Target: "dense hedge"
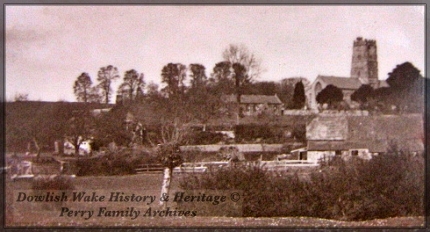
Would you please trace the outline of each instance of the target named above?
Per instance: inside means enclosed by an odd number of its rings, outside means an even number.
[[[197,145],[201,145],[216,144],[224,140],[224,136],[220,133],[213,132],[209,131],[194,131],[188,135],[186,139],[186,141],[188,144]]]
[[[424,174],[424,156],[411,156],[397,152],[376,157],[368,161],[357,159],[346,161],[340,159],[336,160],[329,165],[324,165],[317,171],[312,173],[309,178],[303,178],[299,174],[284,176],[275,175],[257,165],[243,164],[221,169],[197,176],[190,175],[181,180],[180,185],[182,189],[239,189],[245,191],[245,196],[243,208],[243,216],[262,217],[289,216],[304,216],[344,220],[365,220],[401,216],[423,216]]]
[[[78,160],[76,164],[77,168],[77,174],[78,176],[117,175],[135,174],[135,170],[139,164],[148,163],[155,163],[159,162],[156,157],[147,152],[139,151],[134,151],[131,149],[125,149],[119,151],[113,152],[109,152],[105,156],[93,159],[82,159]]]

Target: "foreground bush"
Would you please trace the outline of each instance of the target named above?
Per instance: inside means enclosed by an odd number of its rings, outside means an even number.
[[[371,161],[366,161],[359,159],[355,159],[348,162],[340,160],[331,167],[324,168],[321,173],[312,175],[313,190],[314,194],[321,196],[319,203],[314,203],[314,207],[321,206],[325,207],[315,215],[317,216],[331,218],[337,218],[353,220],[363,220],[375,218],[384,218],[398,216],[423,215],[424,181],[424,160],[423,156],[410,156],[401,152],[397,152],[375,157]]]
[[[158,162],[156,157],[147,152],[130,149],[125,149],[118,151],[114,152],[110,152],[106,155],[102,157],[94,159],[86,159],[78,160],[77,163],[78,172],[77,173],[78,176],[101,175],[118,175],[135,174],[135,170],[139,164],[146,163],[154,163]]]
[[[67,176],[59,175],[58,176],[50,177],[44,177],[35,179],[32,183],[32,189],[35,190],[47,190],[45,189],[54,190],[70,190],[74,189],[73,179]]]
[[[317,171],[311,174],[309,178],[304,178],[298,173],[292,175],[284,176],[268,171],[256,164],[240,164],[198,175],[191,175],[184,178],[180,183],[180,187],[184,189],[236,189],[243,190],[245,194],[243,209],[243,216],[263,217],[286,216],[305,216],[344,220],[365,220],[401,216],[423,216],[424,176],[424,156],[411,156],[398,152],[375,157],[368,161],[357,159],[346,161],[340,159],[332,161],[330,165],[324,165]]]

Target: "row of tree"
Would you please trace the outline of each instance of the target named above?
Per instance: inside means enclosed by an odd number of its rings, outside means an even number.
[[[79,102],[102,102],[108,104],[110,100],[113,93],[112,84],[114,81],[120,78],[117,68],[111,65],[106,66],[99,69],[97,78],[98,84],[93,87],[93,83],[89,74],[85,72],[78,76],[73,86],[74,93],[76,97]],[[123,82],[120,86],[120,89],[127,90],[130,97],[135,95],[144,88],[145,85],[143,73],[139,73],[133,69],[125,72]]]
[[[230,45],[222,54],[222,61],[215,64],[210,77],[206,73],[206,69],[202,64],[194,63],[187,66],[181,63],[169,63],[162,68],[161,73],[161,83],[165,86],[159,92],[156,83],[150,83],[146,86],[144,78],[144,74],[133,69],[129,70],[124,73],[123,80],[116,92],[119,95],[124,99],[135,101],[141,101],[144,95],[152,95],[161,94],[168,97],[173,97],[186,92],[194,94],[205,89],[212,93],[231,94],[235,94],[239,103],[242,94],[253,94],[272,95],[277,94],[280,99],[290,108],[298,108],[303,107],[305,99],[304,90],[304,84],[309,84],[309,81],[304,78],[291,78],[285,79],[279,82],[268,81],[258,82],[256,81],[264,70],[262,69],[260,60],[243,45]],[[98,83],[94,85],[89,74],[85,72],[78,76],[73,86],[74,93],[79,102],[93,102],[110,103],[112,96],[114,92],[112,88],[114,82],[120,78],[117,68],[112,65],[100,68],[97,78]],[[293,96],[295,86],[298,82],[302,82],[298,98]],[[185,82],[189,76],[189,85]]]

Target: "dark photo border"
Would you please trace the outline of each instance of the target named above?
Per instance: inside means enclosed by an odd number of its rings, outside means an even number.
[[[3,78],[0,78],[1,102],[1,106],[3,113],[0,114],[0,128],[4,129],[0,135],[0,148],[3,152],[3,156],[0,160],[0,167],[5,167],[5,151],[6,147],[5,128],[5,104],[6,100],[5,77],[5,9],[7,5],[42,5],[46,4],[59,5],[103,5],[107,4],[118,5],[190,5],[203,5],[207,4],[212,5],[297,5],[391,5],[425,5],[425,67],[426,69],[423,75],[427,78],[427,70],[429,66],[428,51],[429,43],[428,39],[429,13],[429,6],[430,0],[417,1],[417,0],[408,1],[404,0],[385,0],[381,1],[375,0],[326,0],[322,1],[314,0],[307,0],[303,1],[297,0],[268,1],[254,0],[247,1],[241,0],[225,1],[227,0],[205,0],[201,1],[185,0],[170,0],[152,1],[126,0],[122,1],[104,0],[91,0],[87,1],[79,0],[1,0],[3,8],[1,12],[2,28],[2,41],[0,44],[0,48],[3,53],[1,57],[2,61],[0,67],[0,72]],[[54,227],[50,228],[42,227],[27,227],[23,228],[17,227],[5,227],[5,180],[6,176],[2,170],[2,176],[0,186],[0,206],[1,210],[0,225],[0,230],[7,231],[112,231],[134,231],[139,229],[143,229],[151,231],[160,230],[178,231],[227,230],[247,229],[247,231],[265,231],[286,230],[309,231],[325,231],[330,230],[343,231],[347,230],[352,231],[361,230],[365,231],[374,230],[380,231],[384,229],[397,229],[392,227],[386,228],[378,227],[365,228],[367,227],[335,228],[331,227],[323,228],[312,228],[312,224],[308,227],[302,228],[281,227],[277,228],[271,227],[247,227],[229,228],[221,227],[195,228],[191,227],[187,228],[170,228],[158,227],[152,228],[144,227],[95,227],[91,228],[85,227]],[[425,155],[425,213],[425,227],[409,228],[400,227],[401,230],[424,229],[430,230],[430,185],[428,182],[430,179],[430,159]],[[426,95],[424,129],[425,127],[425,150],[427,151],[430,141],[430,106],[430,96],[427,94],[430,89],[430,82],[426,79]]]

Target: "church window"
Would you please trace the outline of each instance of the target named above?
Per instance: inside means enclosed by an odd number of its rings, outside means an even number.
[[[322,86],[320,82],[318,82],[315,86],[315,95],[319,95],[317,94],[322,91]]]

